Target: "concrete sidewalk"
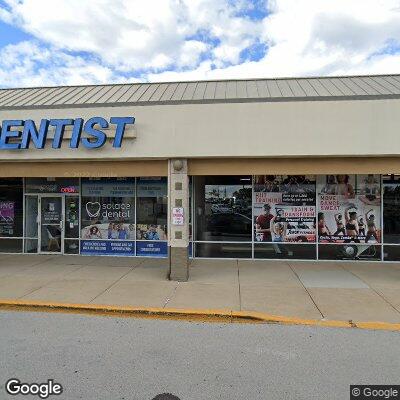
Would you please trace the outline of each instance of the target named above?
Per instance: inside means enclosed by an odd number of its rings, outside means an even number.
[[[400,264],[317,262],[209,260],[194,260],[191,266],[190,281],[183,283],[167,281],[167,259],[135,258],[21,255],[4,255],[0,261],[0,301],[5,299],[126,306],[196,309],[211,309],[241,311],[257,311],[271,314],[308,319],[374,321],[400,323]]]

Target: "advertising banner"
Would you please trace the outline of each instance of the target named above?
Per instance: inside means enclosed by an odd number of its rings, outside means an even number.
[[[86,239],[104,239],[135,240],[135,228],[134,224],[118,223],[99,223],[97,224],[92,224],[88,226],[82,228],[81,234],[81,238]]]
[[[167,242],[163,241],[138,241],[137,243],[136,241],[137,251],[137,256],[163,257],[166,257],[168,253],[168,249]]]
[[[135,241],[120,241],[98,240],[81,240],[81,254],[86,255],[103,255],[126,256],[135,256]]]
[[[128,202],[122,198],[101,198],[96,201],[90,201],[86,198],[82,198],[83,211],[85,220],[117,221],[128,221],[133,220],[134,216],[134,202]]]
[[[149,178],[138,178],[137,183],[137,197],[161,197],[166,196],[167,192],[167,182],[166,178],[160,178],[154,177],[153,179]]]
[[[268,176],[255,176],[254,184],[253,211],[255,231],[255,241],[262,242],[291,242],[295,243],[304,242],[309,242],[311,243],[316,241],[316,231],[315,222],[316,218],[315,197],[315,176],[306,176],[270,175]]]
[[[12,236],[14,232],[14,223],[15,203],[12,201],[0,201],[0,236],[4,237],[8,236]]]
[[[143,224],[137,224],[136,236],[137,240],[151,240],[155,241],[160,240],[167,240],[167,226],[165,225]]]
[[[354,175],[329,175],[325,176],[319,176],[317,185],[318,195],[318,234],[320,243],[361,243],[376,244],[381,242],[380,193],[380,187],[379,176],[369,175],[357,175],[357,183]]]
[[[124,240],[135,239],[135,224],[134,226],[135,214],[134,183],[133,179],[119,179],[111,179],[93,180],[87,180],[82,183],[81,214],[81,237],[88,239],[117,239]]]
[[[100,180],[82,180],[82,196],[89,197],[132,197],[135,195],[134,190],[134,178],[103,178]]]
[[[57,178],[52,180],[45,178],[26,178],[25,185],[25,193],[67,193],[69,194],[74,193],[79,193],[79,180],[76,178]]]

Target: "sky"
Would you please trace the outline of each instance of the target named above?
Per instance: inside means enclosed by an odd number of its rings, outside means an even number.
[[[0,0],[0,87],[19,87],[134,82],[138,81],[149,82],[220,79],[263,78],[302,76],[325,76],[400,73],[400,0]]]

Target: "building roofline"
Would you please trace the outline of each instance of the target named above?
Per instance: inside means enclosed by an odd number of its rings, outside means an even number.
[[[0,111],[19,110],[63,109],[77,109],[90,108],[113,107],[144,107],[162,105],[176,106],[181,105],[233,104],[258,103],[272,103],[295,102],[313,102],[336,101],[348,101],[387,100],[400,99],[400,94],[398,95],[390,95],[338,96],[326,96],[304,97],[286,97],[264,98],[240,98],[220,100],[220,99],[210,100],[185,100],[171,102],[171,101],[134,102],[108,103],[94,103],[72,104],[38,105],[34,105],[6,107],[0,106]]]
[[[398,99],[400,95],[400,74],[382,74],[378,75],[332,76],[321,77],[237,79],[213,80],[203,80],[163,82],[112,83],[108,84],[35,87],[4,89],[0,90],[0,110],[23,109],[80,107],[111,106],[129,105],[134,106],[192,104],[269,102],[345,100]]]
[[[380,77],[400,77],[400,70],[399,73],[383,74],[369,74],[347,75],[338,75],[316,76],[304,76],[282,77],[248,78],[226,79],[212,79],[190,80],[157,81],[149,82],[145,81],[131,82],[125,82],[121,83],[117,82],[113,83],[107,83],[67,85],[34,86],[8,87],[0,88],[0,91],[13,90],[36,89],[70,88],[105,86],[125,86],[149,84],[149,85],[162,84],[196,83],[207,82],[236,82],[259,81],[302,80],[325,79],[357,78]]]

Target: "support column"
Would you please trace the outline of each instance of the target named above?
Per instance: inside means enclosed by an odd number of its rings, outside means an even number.
[[[169,279],[177,281],[187,281],[189,276],[189,259],[188,255],[189,237],[189,181],[187,173],[187,160],[183,159],[172,159],[168,161],[168,238],[169,254],[170,272]]]

